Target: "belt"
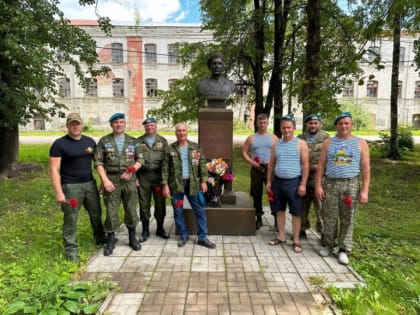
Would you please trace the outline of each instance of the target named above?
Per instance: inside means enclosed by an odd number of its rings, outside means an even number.
[[[162,170],[158,168],[156,169],[143,169],[141,168],[139,169],[140,173],[160,173],[161,171]]]
[[[124,173],[126,171],[124,170],[120,170],[122,171],[117,171],[111,172],[113,171],[107,171],[106,173],[109,175],[120,175]]]
[[[292,181],[290,180],[295,180],[300,178],[300,176],[293,178],[283,178],[279,177],[276,175],[275,174],[275,178],[283,181],[288,181],[288,180]]]

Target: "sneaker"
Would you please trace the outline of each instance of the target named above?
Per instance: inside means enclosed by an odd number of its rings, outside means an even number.
[[[203,239],[205,240],[199,240],[197,241],[197,245],[203,246],[206,247],[210,249],[212,249],[216,248],[216,244],[207,239]]]
[[[329,256],[331,253],[331,252],[330,248],[324,246],[320,248],[319,254],[320,256],[325,257]]]
[[[338,261],[340,264],[347,265],[349,264],[349,259],[345,251],[340,251],[338,255]]]

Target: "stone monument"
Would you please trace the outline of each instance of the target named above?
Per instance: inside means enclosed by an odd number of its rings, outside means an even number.
[[[212,74],[208,77],[198,82],[196,88],[199,95],[205,98],[206,104],[206,108],[200,109],[198,115],[198,141],[204,152],[206,159],[221,158],[228,163],[230,170],[232,170],[233,132],[233,111],[226,108],[226,99],[231,95],[234,90],[235,86],[233,82],[222,75],[225,68],[225,64],[223,55],[219,53],[214,53],[207,59],[207,65]],[[232,182],[224,182],[224,192],[221,199],[221,208],[216,208],[206,207],[206,211],[208,222],[208,230],[209,234],[243,235],[255,235],[255,210],[250,201],[248,195],[244,192],[234,192],[232,186]],[[187,205],[183,208],[186,210],[185,215],[186,222],[191,234],[195,233],[196,229],[195,222],[193,218],[192,210]]]

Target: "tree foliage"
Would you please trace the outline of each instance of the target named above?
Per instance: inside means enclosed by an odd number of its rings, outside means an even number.
[[[238,91],[247,90],[247,101],[255,106],[255,115],[264,112],[270,114],[274,107],[275,129],[277,120],[283,115],[283,100],[286,95],[298,99],[298,106],[289,109],[298,113],[303,113],[303,103],[316,104],[312,110],[333,116],[339,110],[335,95],[340,92],[345,80],[351,77],[357,82],[362,74],[357,62],[363,54],[355,46],[366,38],[361,30],[365,26],[362,21],[363,15],[357,11],[354,15],[345,14],[334,1],[322,0],[319,7],[320,24],[318,28],[320,44],[317,60],[318,71],[305,76],[305,69],[314,64],[313,60],[307,57],[312,55],[306,53],[307,40],[307,11],[311,9],[304,0],[271,1],[232,0],[228,1],[216,0],[200,2],[204,29],[213,31],[214,42],[194,44],[181,44],[181,63],[187,67],[192,55],[194,56],[188,76],[178,82],[175,88],[168,92],[162,92],[163,105],[160,109],[152,110],[153,114],[170,120],[172,118],[193,121],[197,119],[197,110],[205,105],[195,92],[195,84],[209,73],[204,62],[211,51],[219,51],[224,54],[227,66],[226,74],[238,84]],[[311,79],[314,87],[307,91],[303,88]],[[231,102],[235,106],[240,96],[238,92]],[[269,82],[268,86],[264,86],[264,82]]]
[[[84,31],[79,28],[71,26],[57,6],[58,1],[38,0],[0,0],[0,8],[2,13],[0,17],[0,139],[4,144],[0,150],[0,178],[9,175],[16,165],[18,154],[18,124],[25,124],[34,116],[46,118],[61,114],[65,106],[57,101],[56,97],[58,93],[56,79],[64,76],[62,64],[66,63],[74,67],[76,74],[86,88],[87,84],[86,75],[93,76],[106,73],[108,69],[102,68],[96,68],[98,57],[96,51],[96,42]],[[109,32],[109,19],[101,18],[99,22]],[[94,0],[81,0],[81,4],[95,4]]]

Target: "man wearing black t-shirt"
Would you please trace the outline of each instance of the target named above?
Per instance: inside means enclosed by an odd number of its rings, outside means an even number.
[[[96,143],[92,138],[82,135],[83,124],[80,115],[76,113],[70,113],[67,117],[66,125],[68,133],[54,142],[50,149],[50,176],[56,195],[56,200],[61,206],[63,213],[63,240],[65,255],[67,260],[78,263],[79,262],[78,249],[76,238],[77,221],[80,207],[83,205],[88,212],[95,239],[97,244],[106,244],[106,239],[101,217],[102,212],[101,208],[99,195],[95,179],[92,174],[92,164]]]

